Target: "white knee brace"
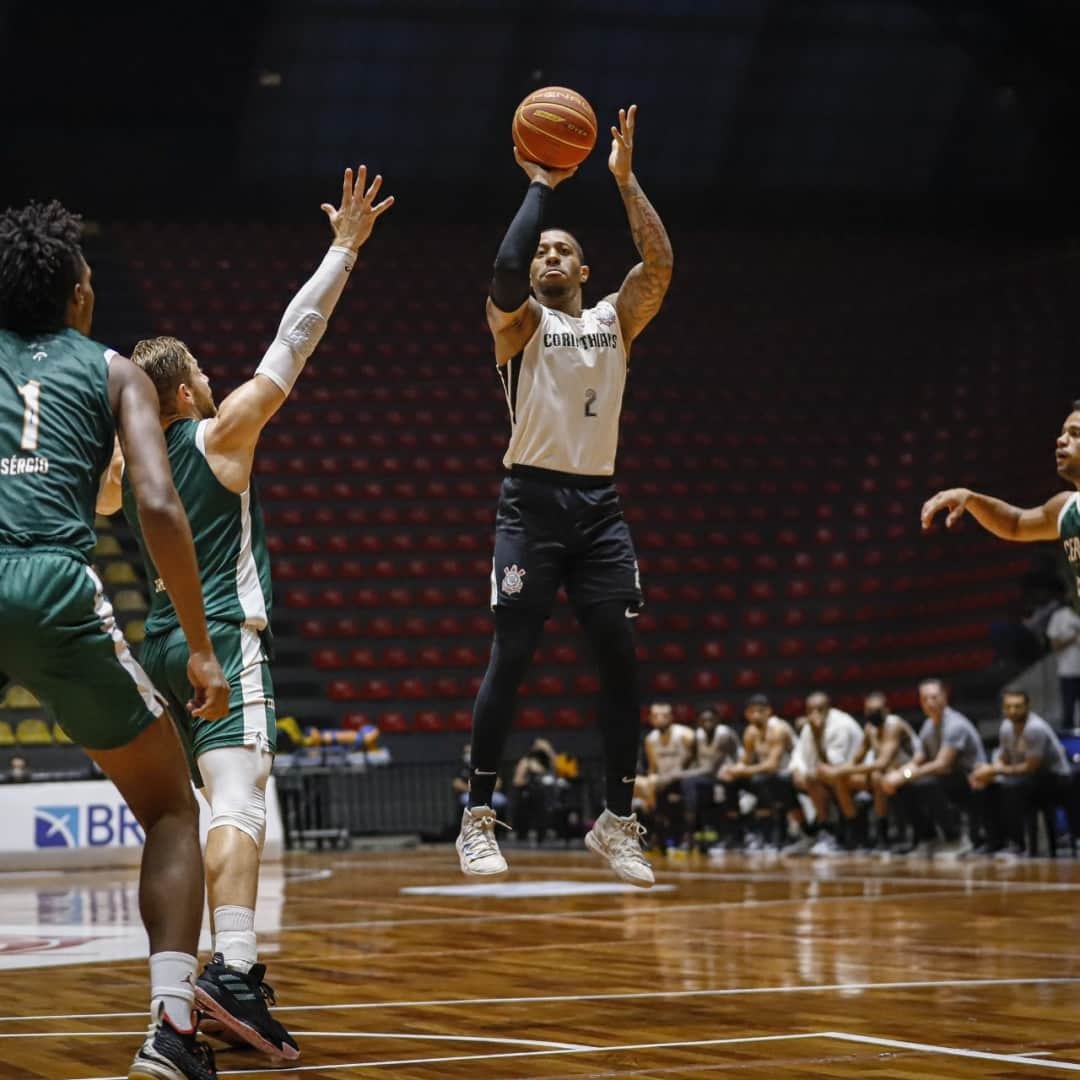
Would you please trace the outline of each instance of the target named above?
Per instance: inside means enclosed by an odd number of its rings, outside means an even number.
[[[272,769],[273,755],[261,745],[219,748],[205,753],[198,758],[198,766],[205,784],[205,795],[211,807],[210,829],[230,825],[249,835],[261,853],[265,838],[266,826],[265,788]]]

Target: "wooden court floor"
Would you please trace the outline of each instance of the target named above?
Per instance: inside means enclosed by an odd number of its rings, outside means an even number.
[[[466,885],[449,847],[388,852],[293,855],[265,872],[260,936],[282,1019],[301,1043],[304,1056],[292,1067],[272,1068],[256,1053],[223,1048],[217,1058],[222,1076],[393,1077],[400,1080],[737,1077],[1028,1078],[1080,1071],[1080,947],[1076,935],[1080,863],[844,859],[779,861],[766,855],[659,862],[659,891],[623,893],[587,852],[508,850],[513,873],[500,884]],[[133,873],[0,874],[0,968],[6,969],[0,1023],[0,1077],[57,1080],[122,1078],[145,1025],[146,976]]]

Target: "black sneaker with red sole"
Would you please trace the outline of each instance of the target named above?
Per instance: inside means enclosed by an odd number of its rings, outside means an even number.
[[[300,1057],[300,1048],[283,1026],[270,1015],[268,1004],[275,1004],[273,989],[264,982],[265,970],[264,964],[255,964],[247,974],[226,966],[221,954],[215,954],[199,976],[196,985],[196,1004],[204,1017],[200,1025],[201,1030],[232,1043],[242,1042],[276,1059],[295,1060]]]

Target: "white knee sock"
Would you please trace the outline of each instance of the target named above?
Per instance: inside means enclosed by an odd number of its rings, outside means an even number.
[[[194,956],[177,952],[160,952],[149,957],[151,983],[152,1017],[157,1020],[163,1011],[173,1027],[182,1032],[194,1031],[194,986],[197,963]]]
[[[214,909],[214,931],[213,951],[222,955],[226,966],[246,974],[257,961],[257,946],[254,928],[254,909],[237,906],[222,906]]]

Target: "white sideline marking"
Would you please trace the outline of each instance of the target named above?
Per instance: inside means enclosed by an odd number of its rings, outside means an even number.
[[[658,1049],[671,1049],[726,1045],[791,1041],[819,1038],[828,1033],[801,1033],[764,1036],[642,1044],[588,1047],[580,1049],[524,1051],[481,1055],[466,1055],[419,1059],[401,1059],[367,1062],[344,1063],[328,1065],[310,1065],[267,1069],[221,1070],[218,1075],[258,1075],[270,1073],[275,1076],[281,1074],[314,1071],[328,1072],[332,1071],[442,1063],[548,1056],[564,1056]],[[127,1080],[122,1076],[106,1077],[85,1077],[78,1080]]]
[[[958,1057],[991,1061],[998,1063],[1020,1064],[1038,1068],[1080,1072],[1080,1064],[1046,1059],[1034,1059],[1030,1056],[1022,1054],[1003,1054],[883,1038],[828,1031],[824,1036],[842,1041]]]
[[[399,892],[404,895],[461,897],[469,899],[491,897],[502,899],[565,897],[569,896],[640,894],[641,890],[636,886],[614,882],[583,882],[560,880],[520,881],[468,884],[401,887]],[[677,886],[668,884],[656,884],[649,890],[654,893],[675,891]]]
[[[474,1035],[454,1035],[423,1033],[364,1032],[342,1032],[294,1030],[293,1034],[302,1036],[321,1037],[405,1040],[464,1042],[469,1043],[475,1042],[569,1050],[595,1049],[593,1045],[530,1039],[523,1039]]]
[[[415,1065],[547,1056],[569,1056],[663,1049],[675,1049],[824,1039],[932,1054],[1027,1066],[1033,1068],[1080,1072],[1080,1064],[1061,1061],[1034,1058],[1029,1054],[1004,1054],[840,1032],[820,1032],[653,1043],[555,1048],[487,1054],[459,1055],[420,1059],[394,1059],[377,1061],[255,1069],[222,1070],[220,1075],[260,1075],[270,1072],[274,1075],[315,1071],[325,1072]],[[388,1033],[387,1038],[432,1038],[455,1039],[460,1037],[412,1035],[399,1037]],[[121,1076],[99,1078],[89,1077],[80,1080],[126,1080]]]
[[[859,992],[904,989],[957,989],[1002,986],[1069,985],[1080,983],[1080,977],[1045,977],[1013,979],[967,979],[794,985],[622,993],[585,995],[413,1000],[390,1000],[373,1002],[277,1006],[274,1013],[399,1008],[449,1007],[453,1006],[535,1004],[569,1002],[625,1000],[676,999],[681,998],[831,992]],[[0,1016],[0,1023],[61,1020],[119,1019],[145,1016],[145,1009],[137,1012]]]
[[[665,880],[676,883],[681,880],[776,882],[792,884],[844,884],[937,885],[958,890],[973,888],[980,889],[1023,890],[1041,892],[1064,892],[1080,890],[1080,883],[1032,881],[955,876],[897,875],[865,874],[866,866],[847,863],[830,862],[820,866],[819,872],[786,874],[775,871],[736,870],[696,871],[673,869],[661,869]],[[554,866],[521,864],[519,874],[611,874],[609,869],[596,866]],[[813,865],[800,867],[790,859],[781,864],[792,869],[814,869]],[[963,864],[965,869],[975,869],[977,864]],[[349,868],[356,871],[358,864],[351,864]]]
[[[0,1034],[0,1039],[65,1038],[75,1038],[126,1037],[137,1037],[145,1039],[146,1035],[146,1028],[135,1032],[123,1031],[93,1031],[59,1032],[5,1033]]]
[[[309,1031],[294,1031],[295,1035],[340,1038],[439,1041],[474,1043],[491,1043],[503,1045],[533,1047],[567,1050],[595,1049],[591,1045],[531,1039],[523,1039],[477,1035],[454,1035],[419,1033],[367,1032],[349,1032]],[[146,1032],[144,1028],[140,1031],[96,1031],[9,1033],[0,1034],[0,1039],[64,1038],[91,1038],[132,1037],[145,1038]]]

